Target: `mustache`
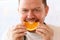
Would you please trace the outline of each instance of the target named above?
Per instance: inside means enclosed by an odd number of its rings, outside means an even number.
[[[39,22],[39,19],[35,18],[27,18],[23,21],[27,21],[25,22],[30,21]]]

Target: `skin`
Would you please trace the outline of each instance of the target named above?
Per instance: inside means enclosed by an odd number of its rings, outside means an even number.
[[[23,24],[24,21],[33,22],[37,20],[38,20],[39,24],[40,23],[35,32],[36,33],[40,35],[41,37],[42,35],[42,40],[52,40],[53,34],[53,33],[52,29],[48,27],[48,26],[44,24],[44,20],[47,15],[48,11],[48,9],[49,9],[47,5],[46,8],[42,2],[42,0],[20,0],[20,4],[19,5],[18,10],[20,17],[20,22],[22,22]],[[25,27],[24,26],[26,25],[22,24],[20,24],[16,25],[16,26],[13,30],[12,28],[12,33],[11,31],[13,40],[23,40],[24,35],[26,35],[26,31],[27,31]]]

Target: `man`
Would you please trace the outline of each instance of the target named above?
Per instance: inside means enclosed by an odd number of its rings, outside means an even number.
[[[13,29],[12,32],[14,32],[12,34],[13,35],[13,40],[23,40],[23,39],[27,39],[27,40],[40,40],[41,39],[41,40],[52,40],[53,37],[53,30],[50,27],[47,26],[47,24],[44,24],[44,19],[45,19],[45,17],[47,16],[48,10],[50,8],[47,6],[47,4],[46,4],[46,0],[19,0],[19,7],[18,7],[18,11],[20,15],[20,20],[23,23],[24,21],[27,21],[29,22],[32,21],[32,22],[38,20],[39,23],[41,25],[37,27],[36,30],[30,33],[34,33],[40,36],[35,36],[35,37],[38,37],[41,36],[41,38],[37,39],[32,38],[33,34],[32,34],[32,36],[30,36],[31,38],[30,39],[26,37],[27,34],[26,34],[27,31],[23,24],[20,24],[16,26],[16,28]],[[25,36],[25,37],[24,36]],[[26,38],[25,37],[26,37]]]
[[[18,11],[20,16],[20,21],[22,24],[19,24],[15,26],[16,27],[11,30],[11,35],[10,35],[12,39],[11,40],[53,40],[53,35],[54,33],[53,33],[53,30],[46,23],[44,23],[44,20],[48,13],[49,8],[46,2],[46,0],[19,0],[19,7],[18,7]],[[27,32],[26,27],[24,27],[25,25],[23,23],[24,21],[28,21],[29,22],[31,21],[31,22],[34,22],[35,21],[38,20],[39,23],[39,26],[35,29],[36,30],[31,32],[29,31]],[[29,34],[29,35],[28,34]],[[35,34],[35,35],[34,34]],[[12,35],[12,36],[11,35]],[[28,36],[27,36],[28,35]],[[31,36],[32,35],[32,36]]]

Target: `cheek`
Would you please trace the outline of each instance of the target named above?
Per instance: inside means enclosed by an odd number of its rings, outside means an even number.
[[[36,17],[41,20],[42,19],[45,17],[44,14],[36,14]]]
[[[24,20],[26,17],[26,15],[22,14],[20,14],[20,20]]]

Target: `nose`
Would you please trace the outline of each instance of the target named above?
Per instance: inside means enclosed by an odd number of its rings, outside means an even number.
[[[32,19],[32,17],[33,19],[35,15],[34,14],[32,11],[29,11],[27,15],[27,17]]]

